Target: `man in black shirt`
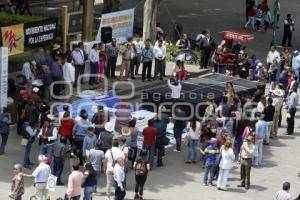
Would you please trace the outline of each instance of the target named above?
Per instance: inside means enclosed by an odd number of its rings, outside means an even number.
[[[294,22],[291,17],[291,14],[287,14],[287,18],[284,21],[284,33],[283,35],[282,46],[285,46],[286,44],[286,40],[288,40],[288,46],[291,47],[292,33],[294,30]]]
[[[182,107],[177,107],[175,111],[174,122],[174,136],[176,140],[176,149],[173,150],[176,152],[180,152],[181,150],[181,145],[182,135],[183,131],[186,126],[186,122],[183,118],[187,117],[186,116],[186,113],[180,108]]]
[[[266,122],[267,126],[267,135],[265,137],[265,144],[267,145],[269,144],[269,140],[272,127],[273,122],[273,118],[275,111],[275,107],[271,104],[273,103],[273,99],[272,98],[268,98],[268,103],[264,110],[263,115],[264,113],[264,118],[262,119]]]

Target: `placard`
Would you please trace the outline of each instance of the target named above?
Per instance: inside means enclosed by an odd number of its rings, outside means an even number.
[[[35,47],[39,47],[45,44],[51,43],[55,41],[57,32],[58,22],[57,18],[53,18],[55,19],[49,19],[36,22],[33,22],[24,24],[24,32],[25,40],[24,42],[26,47],[35,48]]]
[[[51,174],[50,174],[48,178],[46,189],[50,190],[50,191],[54,192],[55,190],[57,179],[57,177]]]
[[[23,24],[17,24],[19,25],[14,25],[5,27],[1,27],[2,38],[2,42],[3,46],[8,48],[8,50],[9,56],[19,54],[24,52],[24,41]]]
[[[7,103],[8,87],[8,48],[6,47],[0,47],[0,108],[2,108],[7,107]]]
[[[101,21],[97,36],[96,37],[96,41],[101,41],[101,31],[102,27],[112,27],[112,37],[116,39],[118,44],[119,43],[123,43],[127,42],[129,38],[133,37],[134,14],[134,13],[134,8],[130,9],[111,13],[103,14],[101,18]]]

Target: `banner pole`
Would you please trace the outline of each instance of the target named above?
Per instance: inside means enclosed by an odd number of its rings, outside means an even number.
[[[69,24],[68,15],[68,6],[62,6],[62,33],[63,49],[62,47],[63,53],[66,53],[67,49],[67,40],[68,28]]]

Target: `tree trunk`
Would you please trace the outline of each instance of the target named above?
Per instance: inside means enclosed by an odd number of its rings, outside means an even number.
[[[156,20],[158,4],[159,1],[157,0],[146,0],[145,4],[144,5],[144,14],[143,33],[143,38],[144,40],[149,39],[153,42],[155,41],[156,35]]]

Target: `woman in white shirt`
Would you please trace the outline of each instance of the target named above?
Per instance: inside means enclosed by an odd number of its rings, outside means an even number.
[[[188,131],[189,129],[187,136],[185,137],[188,137],[188,153],[186,163],[189,164],[192,162],[192,163],[196,163],[196,160],[197,148],[200,136],[201,131],[201,126],[200,121],[199,123],[195,117],[187,124]]]
[[[217,182],[217,186],[218,190],[222,190],[225,191],[227,190],[226,186],[230,169],[232,168],[234,163],[235,157],[232,147],[232,143],[230,141],[226,141],[226,142],[221,148],[220,152],[221,156],[221,160],[219,166],[219,174]]]

